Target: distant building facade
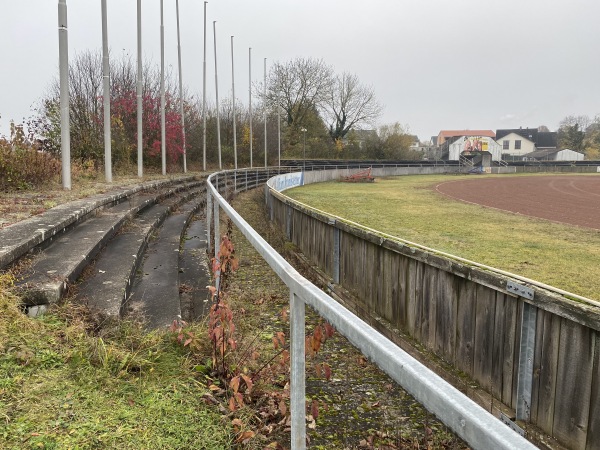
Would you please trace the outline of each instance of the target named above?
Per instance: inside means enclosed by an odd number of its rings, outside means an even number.
[[[492,155],[492,160],[499,160],[501,156],[498,146],[494,139],[496,134],[491,130],[441,130],[436,139],[441,159],[448,160],[459,160],[461,156],[470,156],[477,153],[488,152]]]
[[[533,152],[540,150],[544,150],[553,151],[557,150],[557,132],[541,132],[534,128],[520,128],[518,129],[500,129],[496,131],[496,141],[502,146],[502,158],[509,161],[522,159]]]

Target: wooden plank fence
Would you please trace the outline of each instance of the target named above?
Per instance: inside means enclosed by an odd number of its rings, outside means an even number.
[[[334,280],[337,273],[339,285],[353,294],[364,311],[373,316],[385,319],[392,327],[408,334],[441,358],[473,379],[497,401],[514,411],[518,418],[530,423],[572,450],[600,448],[600,308],[582,303],[535,286],[526,286],[534,298],[518,297],[509,287],[509,283],[525,284],[509,277],[393,240],[300,205],[278,192],[267,188],[272,220],[280,226],[291,242]],[[523,333],[530,333],[531,339],[521,342]],[[524,316],[524,307],[533,318],[530,322]],[[531,352],[533,360],[527,360],[525,351]],[[334,245],[337,233],[340,245]]]

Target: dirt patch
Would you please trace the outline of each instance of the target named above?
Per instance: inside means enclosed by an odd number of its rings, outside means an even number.
[[[506,211],[562,223],[597,229],[600,229],[600,175],[564,176],[558,174],[548,176],[498,177],[487,178],[482,176],[468,180],[447,181],[436,186],[435,189],[442,194],[454,199]]]

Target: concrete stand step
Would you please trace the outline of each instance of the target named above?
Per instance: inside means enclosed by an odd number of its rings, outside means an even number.
[[[189,188],[190,184],[184,183],[151,192],[141,192],[129,197],[124,201],[114,206],[100,211],[98,215],[90,218],[52,240],[49,246],[41,253],[35,256],[27,273],[19,284],[20,289],[26,305],[37,305],[57,302],[63,295],[69,283],[74,282],[84,269],[115,234],[127,220],[164,198],[172,198],[164,202],[177,202],[185,196],[176,193]],[[198,193],[204,188],[198,188]],[[196,181],[193,185],[201,183]]]
[[[161,228],[157,231],[156,238],[149,242],[144,261],[136,279],[130,296],[124,309],[125,313],[135,313],[143,316],[147,322],[148,328],[160,328],[169,326],[174,320],[182,317],[179,293],[179,283],[178,278],[180,270],[179,262],[181,242],[188,222],[199,206],[198,202],[191,201],[181,207],[165,220]]]

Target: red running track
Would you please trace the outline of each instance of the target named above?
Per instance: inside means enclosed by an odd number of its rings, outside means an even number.
[[[560,175],[486,178],[482,175],[478,175],[468,180],[447,181],[436,186],[436,190],[442,194],[455,199],[484,206],[567,224],[576,225],[600,230],[600,174],[587,176],[566,176]]]

